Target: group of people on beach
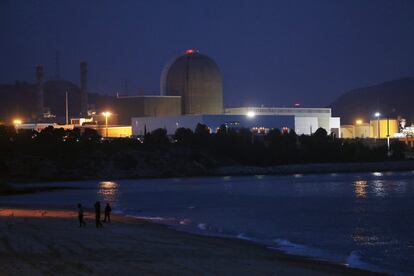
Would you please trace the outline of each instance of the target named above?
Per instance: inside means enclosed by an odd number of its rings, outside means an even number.
[[[95,220],[96,228],[100,228],[104,226],[103,225],[101,221],[101,206],[100,201],[98,201],[94,204],[95,214]],[[83,207],[79,202],[78,205],[78,213],[79,227],[86,227],[86,224],[84,218],[84,212]],[[108,223],[112,222],[110,217],[112,209],[109,203],[107,203],[105,208],[104,211],[104,218],[103,222],[108,222]]]

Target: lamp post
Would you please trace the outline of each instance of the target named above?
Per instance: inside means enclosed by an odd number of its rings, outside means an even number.
[[[379,119],[381,115],[379,112],[377,112],[374,114],[377,119],[377,137],[379,140],[380,136],[380,124]]]
[[[389,116],[387,116],[387,143],[388,155],[390,155],[390,140],[389,125]]]
[[[111,116],[111,112],[106,111],[101,114],[105,117],[105,130],[106,134],[105,135],[107,139],[108,137],[108,117]]]

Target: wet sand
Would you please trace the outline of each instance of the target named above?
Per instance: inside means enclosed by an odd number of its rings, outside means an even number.
[[[86,213],[87,228],[78,228],[77,212],[64,210],[21,209],[2,207],[0,211],[0,275],[171,275],[366,275],[367,272],[338,265],[314,261],[299,257],[285,255],[247,241],[225,238],[201,236],[177,231],[166,226],[123,216],[113,216],[112,224],[105,224],[102,229],[95,229],[93,214]]]

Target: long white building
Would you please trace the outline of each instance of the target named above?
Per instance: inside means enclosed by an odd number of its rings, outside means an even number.
[[[272,116],[294,116],[294,126],[293,128],[298,135],[303,135],[301,134],[309,135],[315,132],[320,127],[325,129],[328,133],[335,132],[338,138],[340,134],[340,117],[332,117],[331,108],[291,108],[269,107],[240,107],[238,108],[225,108],[225,114],[234,115],[250,114]]]
[[[233,127],[256,128],[264,128],[269,129],[273,128],[284,129],[292,129],[299,135],[310,135],[315,132],[319,127],[323,128],[329,133],[334,132],[339,138],[340,123],[340,119],[336,117],[331,117],[331,108],[276,108],[254,107],[243,107],[241,108],[226,108],[224,114],[187,115],[171,116],[147,117],[136,117],[132,118],[132,129],[133,135],[142,135],[146,132],[152,131],[158,128],[162,128],[166,129],[168,134],[174,134],[175,130],[180,127],[189,128],[193,130],[199,122],[206,125],[214,132],[222,125]]]

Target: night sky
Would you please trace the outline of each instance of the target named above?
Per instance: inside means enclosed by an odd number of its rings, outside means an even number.
[[[90,91],[108,94],[123,92],[125,79],[128,79],[129,94],[136,94],[140,91],[159,91],[159,79],[162,68],[171,58],[189,48],[196,48],[211,57],[218,63],[224,77],[224,98],[225,106],[263,105],[268,106],[290,106],[297,101],[304,106],[326,106],[338,96],[350,89],[408,76],[414,76],[414,1],[380,0],[346,0],[262,1],[258,0],[242,1],[206,0],[202,1],[166,0],[81,1],[45,0],[30,1],[0,0],[0,83],[11,83],[17,80],[34,81],[34,66],[39,63],[44,64],[46,77],[53,77],[56,71],[54,61],[56,50],[60,53],[61,77],[79,84],[79,60],[86,60],[89,64],[89,82]]]

